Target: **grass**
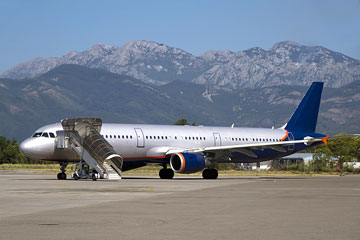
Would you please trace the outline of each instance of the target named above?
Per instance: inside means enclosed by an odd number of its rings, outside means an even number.
[[[60,170],[60,165],[58,164],[0,164],[0,170],[17,171],[27,171],[32,172],[35,174],[57,174]],[[72,168],[70,167],[75,167],[75,164],[69,164],[67,168],[68,171]]]
[[[269,171],[256,171],[234,170],[219,170],[219,176],[336,176],[341,174],[338,172],[321,172],[319,173],[311,172],[295,171],[297,170],[287,171],[283,170],[281,171],[277,171],[273,170]],[[35,174],[57,174],[60,168],[59,164],[0,164],[0,170],[15,171],[28,171]],[[139,175],[158,176],[159,170],[163,167],[156,165],[149,165],[144,167],[143,167],[124,172],[124,175],[130,176],[133,175]],[[75,164],[69,164],[67,168],[68,173],[72,173],[71,169],[75,169]],[[201,176],[201,172],[190,174],[185,174],[192,176]],[[351,173],[344,173],[347,174],[353,174]]]

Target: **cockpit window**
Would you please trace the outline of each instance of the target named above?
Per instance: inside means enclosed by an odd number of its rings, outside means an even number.
[[[45,132],[40,136],[45,137],[47,137],[48,139],[49,136],[47,132]]]
[[[35,137],[40,137],[42,133],[43,132],[37,132],[32,136]]]
[[[49,134],[51,138],[55,138],[55,134],[51,132]]]

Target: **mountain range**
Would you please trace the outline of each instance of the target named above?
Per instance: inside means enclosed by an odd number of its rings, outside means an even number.
[[[98,44],[83,52],[73,51],[61,57],[53,58],[41,57],[22,63],[3,73],[0,77],[16,79],[31,78],[37,78],[43,74],[64,64],[74,64],[99,69],[118,74],[132,77],[154,86],[164,85],[176,80],[203,85],[213,85],[230,89],[255,88],[282,85],[291,85],[308,86],[314,81],[324,81],[327,87],[336,88],[360,80],[360,61],[320,46],[306,46],[290,41],[279,42],[268,50],[257,47],[242,51],[235,52],[229,51],[208,51],[200,56],[195,56],[181,49],[150,41],[131,41],[120,47],[109,46],[102,44]]]
[[[308,88],[304,82],[297,84],[290,85],[286,82],[282,84],[252,88],[233,88],[211,84],[198,84],[193,81],[176,80],[168,83],[156,84],[129,76],[114,73],[104,70],[72,64],[63,64],[37,77],[21,79],[0,78],[0,135],[21,140],[29,136],[39,127],[46,124],[57,122],[66,117],[101,117],[104,122],[137,123],[172,124],[181,118],[204,125],[216,125],[229,126],[233,123],[237,126],[260,127],[279,127],[286,122]],[[324,89],[317,130],[322,133],[333,134],[341,132],[360,133],[359,121],[360,117],[360,81],[353,81],[349,83],[337,83],[338,88],[332,88],[326,84]]]

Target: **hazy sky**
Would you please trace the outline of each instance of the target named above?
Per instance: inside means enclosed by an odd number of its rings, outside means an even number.
[[[127,1],[111,0],[92,1],[88,0],[59,0],[0,0],[0,73],[23,61],[26,61],[38,56],[56,57],[61,56],[72,50],[82,51],[97,43],[118,46],[133,40],[150,40],[176,47],[183,49],[195,55],[200,55],[207,50],[218,49],[235,51],[244,50],[255,46],[268,49],[278,41],[291,40],[307,45],[320,45],[355,58],[360,59],[360,0],[302,0],[294,1],[256,0],[242,1],[220,0],[216,1],[206,0],[131,0]]]

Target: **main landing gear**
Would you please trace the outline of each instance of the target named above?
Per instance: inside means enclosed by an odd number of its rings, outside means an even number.
[[[58,173],[57,175],[57,179],[62,180],[66,180],[67,176],[65,172],[67,170],[65,170],[68,164],[67,162],[60,162],[60,167],[61,173]]]
[[[172,179],[174,177],[174,173],[172,169],[165,168],[167,167],[165,165],[164,168],[159,171],[159,177],[162,179]]]
[[[217,169],[213,168],[207,168],[203,170],[202,175],[204,179],[217,179],[218,175],[218,173]]]

